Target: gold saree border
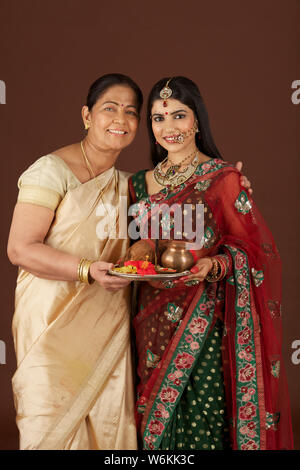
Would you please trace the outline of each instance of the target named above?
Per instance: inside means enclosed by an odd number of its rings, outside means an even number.
[[[40,186],[28,185],[22,185],[19,191],[17,202],[29,203],[42,206],[50,209],[54,211],[57,207],[62,199],[61,195],[57,192],[49,188],[45,188]]]

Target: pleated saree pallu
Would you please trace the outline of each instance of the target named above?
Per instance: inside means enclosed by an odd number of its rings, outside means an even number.
[[[79,282],[69,282],[42,279],[20,269],[16,289],[16,305],[13,323],[13,330],[18,366],[13,379],[13,387],[21,449],[55,450],[68,449],[136,449],[136,431],[134,419],[134,398],[130,344],[129,290],[125,289],[114,292],[107,291],[98,284],[84,285]],[[88,258],[114,262],[125,253],[128,244],[128,239],[98,239],[96,232],[97,223],[107,222],[108,230],[119,227],[119,195],[127,196],[128,175],[112,168],[97,177],[66,192],[56,211],[55,218],[45,241],[47,245],[71,254]],[[116,210],[116,221],[110,220],[111,214],[103,212],[103,203],[112,205]]]

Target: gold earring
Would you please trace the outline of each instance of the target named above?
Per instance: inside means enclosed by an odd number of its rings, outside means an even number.
[[[88,122],[85,122],[85,130],[88,130],[90,127],[90,122],[86,121]]]

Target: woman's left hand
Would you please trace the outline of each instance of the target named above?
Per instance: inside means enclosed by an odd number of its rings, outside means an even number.
[[[248,189],[250,195],[252,195],[253,191],[251,187],[251,183],[249,179],[244,175],[243,174],[240,178],[240,181],[241,185],[247,189]],[[238,161],[236,164],[236,169],[240,172],[241,172],[243,164],[241,161]]]
[[[182,277],[177,281],[184,281],[197,280],[201,282],[203,282],[209,271],[212,269],[213,265],[211,258],[207,257],[206,258],[202,258],[198,260],[196,264],[190,269],[191,274],[187,276]]]

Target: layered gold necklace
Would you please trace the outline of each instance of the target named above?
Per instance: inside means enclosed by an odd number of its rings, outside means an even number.
[[[178,164],[173,163],[170,158],[166,157],[166,159],[158,163],[154,170],[154,178],[160,185],[170,187],[172,191],[176,186],[177,186],[183,183],[189,179],[195,172],[198,165],[199,165],[198,152],[196,149],[194,152],[186,157]],[[194,156],[189,164],[184,170],[180,171],[180,169],[184,162]],[[172,164],[164,174],[163,167],[167,161]]]

